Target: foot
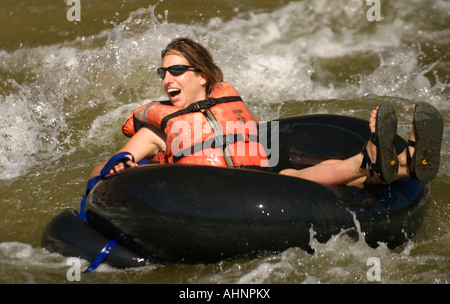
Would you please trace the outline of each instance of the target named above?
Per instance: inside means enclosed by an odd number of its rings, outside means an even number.
[[[438,173],[440,162],[440,155],[443,133],[443,120],[437,109],[427,103],[417,103],[414,110],[413,130],[407,148],[407,162],[410,175],[423,182],[430,182]]]
[[[374,164],[376,161],[376,147],[374,143],[373,143],[371,139],[369,139],[366,145],[366,148],[368,151],[371,160]],[[376,131],[376,124],[377,112],[379,108],[378,106],[377,108],[372,111],[369,121],[369,126],[371,134],[374,134]]]
[[[372,112],[369,122],[369,126],[372,134],[364,150],[364,157],[362,167],[364,167],[367,163],[371,174],[375,171],[381,180],[387,183],[391,183],[397,178],[398,172],[398,160],[394,142],[397,135],[397,121],[394,108],[388,104],[383,104]]]

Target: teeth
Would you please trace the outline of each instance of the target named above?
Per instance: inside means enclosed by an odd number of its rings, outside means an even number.
[[[173,89],[168,89],[168,93],[171,93],[181,91],[178,89],[171,88]]]

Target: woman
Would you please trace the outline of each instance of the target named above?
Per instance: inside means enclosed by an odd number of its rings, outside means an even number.
[[[391,182],[398,178],[412,176],[425,182],[432,180],[436,176],[439,166],[443,126],[442,119],[436,109],[425,103],[416,104],[413,128],[408,147],[401,154],[396,155],[394,143],[397,127],[395,112],[391,105],[385,104],[374,110],[370,117],[369,124],[372,135],[361,153],[344,160],[328,160],[303,170],[288,169],[282,170],[280,174],[290,175],[324,184],[339,184]],[[223,80],[223,75],[219,67],[214,64],[211,54],[201,45],[188,38],[179,38],[172,41],[162,53],[162,66],[157,72],[161,79],[162,86],[171,102],[162,109],[190,109],[193,105],[198,108],[197,101],[204,101],[213,94],[215,89]],[[173,152],[167,139],[175,137],[168,128],[158,128],[161,124],[152,124],[143,125],[132,132],[132,137],[119,152],[130,153],[125,159],[116,163],[108,173],[113,174],[121,171],[128,167],[135,167],[139,161],[152,158],[161,151],[173,158]],[[239,115],[247,115],[246,120],[258,122],[257,118],[251,114],[241,101],[233,101],[241,107]],[[254,159],[243,158],[232,165],[237,166],[257,165]],[[146,113],[149,120],[160,112],[155,111],[158,106],[152,104],[144,110],[154,114]],[[103,162],[94,169],[91,176],[98,176],[107,162]],[[209,107],[199,111],[208,119]],[[262,153],[256,156],[262,163],[266,156]],[[217,156],[213,151],[213,157],[202,158],[205,162]],[[222,145],[224,156],[226,153],[227,143]],[[245,145],[249,145],[248,135]],[[212,163],[202,163],[207,165]]]

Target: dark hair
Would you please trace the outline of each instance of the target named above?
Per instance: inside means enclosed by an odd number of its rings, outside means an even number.
[[[161,54],[162,60],[169,52],[178,52],[188,60],[190,64],[199,68],[200,72],[204,74],[207,80],[206,88],[206,92],[207,96],[211,93],[213,86],[218,83],[223,82],[223,74],[221,70],[214,62],[213,56],[211,54],[205,47],[189,38],[177,38],[172,40],[162,52]]]

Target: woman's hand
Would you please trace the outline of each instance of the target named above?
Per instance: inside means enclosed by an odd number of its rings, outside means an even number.
[[[109,173],[112,174],[118,173],[125,170],[128,167],[136,167],[139,165],[135,163],[130,159],[128,161],[122,162],[124,161],[119,162],[111,169]]]
[[[131,156],[127,156],[128,160],[124,162],[120,162],[114,165],[113,169],[110,170],[109,174],[115,174],[124,170],[128,167],[137,167],[139,162],[144,159],[150,159],[160,151],[166,149],[165,141],[162,137],[154,132],[149,128],[143,127],[125,144],[123,148],[116,153],[123,152],[127,152],[133,155],[135,159],[136,163],[131,160]],[[95,167],[91,174],[91,178],[99,175],[102,169],[106,165],[107,161]]]

